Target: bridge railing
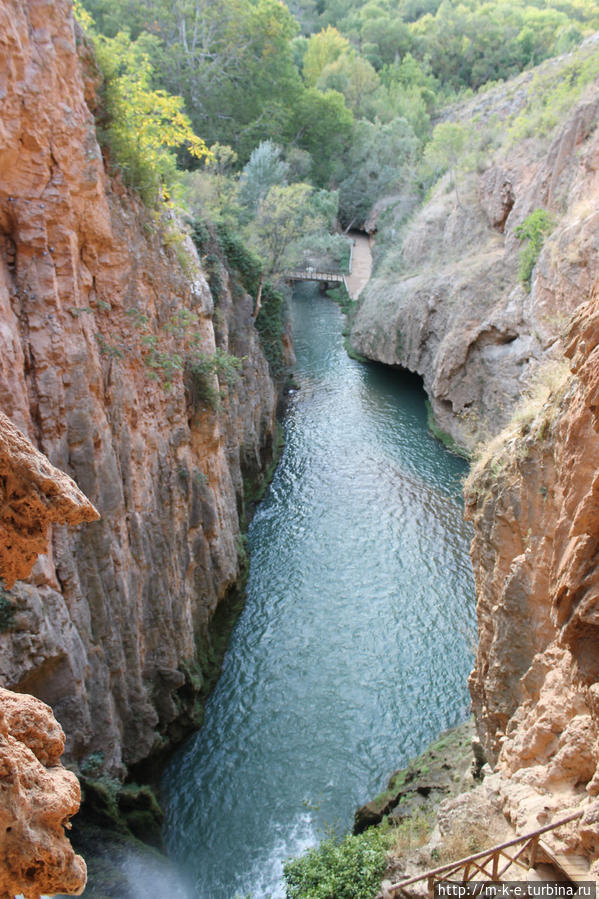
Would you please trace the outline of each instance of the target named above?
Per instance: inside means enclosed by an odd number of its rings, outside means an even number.
[[[338,272],[320,272],[308,270],[297,270],[295,271],[283,272],[281,276],[288,280],[310,280],[319,281],[338,282],[343,283],[344,279],[344,275]]]
[[[580,811],[526,834],[474,854],[432,869],[395,883],[384,882],[382,891],[375,899],[392,899],[405,893],[406,888],[426,880],[430,897],[434,895],[434,884],[450,880],[460,883],[464,883],[474,880],[478,882],[491,881],[498,882],[507,871],[514,865],[527,869],[534,866],[541,835],[580,818],[584,812]],[[558,865],[571,879],[579,879],[574,874],[566,871],[564,865],[554,858],[543,843],[544,855],[548,855],[550,860]]]

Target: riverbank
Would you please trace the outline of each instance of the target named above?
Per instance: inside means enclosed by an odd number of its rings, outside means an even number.
[[[315,899],[350,899],[370,899],[386,884],[419,874],[439,864],[476,851],[511,834],[499,807],[491,778],[483,782],[484,757],[471,719],[444,732],[419,755],[392,775],[386,789],[356,811],[354,818],[354,832],[340,838],[330,837],[301,857],[289,861],[285,869],[288,896],[299,899],[308,894]]]
[[[369,827],[379,825],[387,816],[392,823],[399,823],[416,815],[430,816],[441,801],[473,787],[480,782],[481,770],[484,760],[479,742],[475,735],[474,723],[472,719],[456,727],[443,732],[423,753],[392,774],[385,789],[373,799],[358,808],[354,817],[354,834],[359,834]]]

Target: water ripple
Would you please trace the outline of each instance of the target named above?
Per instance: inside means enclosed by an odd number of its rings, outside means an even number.
[[[293,323],[300,389],[291,402],[286,422],[286,448],[268,495],[256,513],[250,532],[251,565],[247,605],[233,633],[222,676],[209,702],[204,727],[173,760],[163,780],[167,803],[166,841],[171,854],[195,883],[193,899],[231,899],[234,895],[280,896],[283,860],[315,842],[326,824],[348,827],[354,807],[379,790],[385,775],[420,750],[441,730],[463,719],[469,706],[465,682],[471,664],[470,645],[474,622],[472,575],[468,555],[470,529],[462,520],[460,481],[465,467],[427,434],[423,395],[413,380],[375,366],[363,366],[347,358],[340,339],[341,314],[330,302],[306,290],[294,300]]]

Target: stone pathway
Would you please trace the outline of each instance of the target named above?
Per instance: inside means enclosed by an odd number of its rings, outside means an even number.
[[[367,235],[353,232],[351,238],[354,243],[352,262],[352,274],[346,278],[348,289],[350,296],[353,300],[357,299],[360,293],[370,278],[372,267],[372,258],[370,246],[370,240]]]

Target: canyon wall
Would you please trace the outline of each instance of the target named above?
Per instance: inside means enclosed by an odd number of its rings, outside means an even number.
[[[580,307],[568,336],[567,349],[573,371],[545,404],[508,428],[490,447],[473,471],[466,486],[466,511],[474,526],[473,559],[478,599],[479,645],[470,684],[477,724],[490,758],[496,764],[505,811],[522,832],[585,806],[599,791],[599,283],[588,302]],[[594,805],[579,826],[572,826],[562,840],[564,850],[595,860],[592,873],[599,878],[599,822]]]
[[[535,91],[549,90],[548,107],[559,84],[570,83],[573,56],[547,63],[536,73],[527,73],[452,110],[453,121],[474,128],[462,155],[466,156],[478,142],[477,158],[457,165],[453,184],[449,173],[433,188],[430,198],[405,223],[401,220],[402,204],[398,204],[397,222],[392,208],[381,214],[375,274],[363,294],[351,333],[351,345],[366,357],[422,374],[438,427],[467,449],[497,433],[508,420],[523,387],[539,360],[561,352],[560,335],[572,311],[587,298],[598,271],[599,217],[596,207],[599,194],[599,83],[590,83],[582,97],[561,116],[561,125],[543,137]],[[515,230],[533,210],[547,209],[556,223],[539,256],[529,292],[520,282],[518,273],[521,244]],[[580,51],[579,65],[595,64],[597,41],[588,41]],[[528,103],[530,122],[517,125]]]
[[[239,524],[244,511],[244,479],[255,481],[272,458],[276,394],[252,319],[252,301],[224,270],[216,308],[194,246],[168,214],[150,213],[116,176],[110,177],[98,142],[92,110],[98,105],[93,58],[74,24],[69,0],[8,0],[0,6],[0,88],[3,109],[0,138],[0,407],[57,466],[70,474],[98,510],[102,518],[71,534],[65,525],[54,525],[49,550],[35,565],[31,577],[2,593],[11,615],[0,629],[0,679],[4,687],[34,694],[51,705],[67,736],[65,758],[85,772],[120,777],[131,767],[156,756],[202,719],[201,696],[218,666],[218,644],[244,556]],[[218,318],[219,348],[243,359],[239,382],[225,390],[214,372],[204,377],[203,392],[194,391],[193,373],[180,371],[193,321],[193,341],[206,359],[216,350],[214,318]]]

